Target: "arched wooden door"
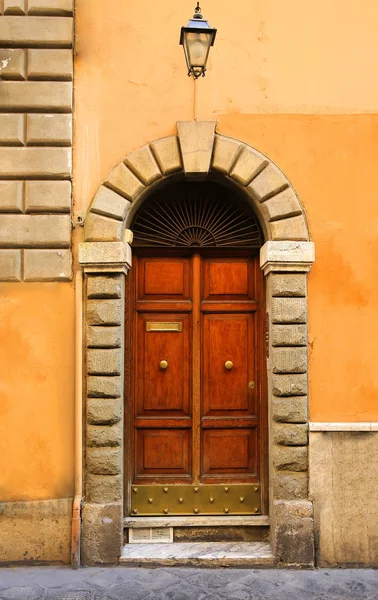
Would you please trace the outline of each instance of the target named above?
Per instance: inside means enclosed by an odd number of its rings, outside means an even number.
[[[137,219],[135,228],[136,240],[130,289],[131,380],[130,449],[130,503],[132,515],[247,515],[264,513],[266,469],[265,359],[263,352],[264,295],[262,278],[256,248],[219,247],[198,244],[198,237],[213,239],[209,226],[204,234],[199,223],[191,233],[180,228],[174,235],[181,241],[180,245],[163,248],[159,245],[147,247],[146,236],[140,236]],[[182,240],[190,240],[185,249]]]

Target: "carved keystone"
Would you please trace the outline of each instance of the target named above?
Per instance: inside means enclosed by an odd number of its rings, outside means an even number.
[[[213,149],[216,121],[181,121],[177,123],[178,134],[181,150],[185,174],[187,179],[194,179],[198,180],[205,179],[209,171]]]

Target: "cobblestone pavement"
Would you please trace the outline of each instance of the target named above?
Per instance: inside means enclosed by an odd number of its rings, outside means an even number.
[[[239,569],[212,569],[168,568],[152,569],[119,567],[115,568],[89,568],[76,571],[62,567],[38,567],[30,568],[17,567],[0,569],[0,600],[142,600],[146,599],[167,600],[247,600],[251,599],[262,600],[373,600],[378,599],[378,571],[366,569],[356,570],[323,570],[307,571],[275,569],[269,570]]]

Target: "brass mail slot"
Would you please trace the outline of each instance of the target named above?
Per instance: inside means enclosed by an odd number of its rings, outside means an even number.
[[[153,332],[181,332],[183,328],[182,322],[146,322],[146,331]]]
[[[251,484],[177,485],[163,485],[159,484],[151,485],[133,485],[131,489],[131,515],[136,516],[153,515],[157,516],[172,515],[246,515],[261,514],[261,487],[259,483]]]

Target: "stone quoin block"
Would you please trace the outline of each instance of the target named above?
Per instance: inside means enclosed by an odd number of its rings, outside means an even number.
[[[117,326],[106,327],[102,326],[89,326],[87,329],[87,333],[86,338],[88,347],[110,348],[114,348],[121,347],[122,339],[122,328]]]
[[[271,304],[272,308],[272,312],[271,314],[273,323],[301,323],[305,324],[307,321],[307,303],[306,298],[278,298],[274,297]]]
[[[73,55],[72,50],[66,49],[29,49],[27,52],[28,59],[27,64],[27,76],[29,80],[49,80],[72,81],[73,77]]]
[[[273,348],[271,355],[272,369],[274,373],[306,373],[307,369],[307,347],[296,347],[294,348]]]
[[[308,419],[308,402],[306,396],[300,396],[296,397],[273,397],[271,411],[273,420],[277,422],[292,423],[307,423]]]
[[[267,158],[258,152],[246,146],[245,145],[237,160],[230,174],[231,177],[246,187],[251,181],[268,162]]]
[[[120,446],[122,442],[122,434],[123,430],[122,423],[118,423],[111,425],[95,425],[87,424],[87,446],[92,447],[113,447]]]
[[[226,174],[230,172],[243,146],[242,143],[234,139],[216,135],[214,142],[214,147],[211,168]]]
[[[21,250],[0,250],[0,281],[21,281]]]
[[[93,200],[91,207],[91,212],[116,219],[122,221],[125,219],[130,204],[131,203],[122,196],[108,188],[102,185],[98,190]]]
[[[7,49],[0,49],[0,78],[4,80],[23,80],[26,78],[25,69],[25,50],[19,49],[5,48]]]
[[[308,443],[308,424],[289,424],[275,423],[272,430],[273,432],[273,441],[275,444],[289,446],[306,446]]]
[[[7,15],[25,15],[26,13],[26,0],[4,0],[4,14]]]
[[[45,17],[5,16],[0,19],[0,45],[8,47],[35,47],[39,48],[48,47],[71,48],[73,40],[73,19],[69,17],[56,18],[50,17]]]
[[[273,445],[273,463],[275,468],[280,471],[298,471],[300,472],[308,470],[308,446],[291,446]]]
[[[71,234],[71,224],[69,215],[14,215],[4,214],[0,216],[0,245],[8,247],[45,247],[60,248],[69,247]]]
[[[284,274],[272,273],[270,277],[271,292],[273,297],[306,297],[307,289],[307,278],[306,274],[302,274],[286,273]]]
[[[117,376],[87,376],[87,393],[89,397],[100,398],[116,398],[122,396],[123,385],[123,381],[121,377]]]
[[[87,398],[87,423],[94,425],[111,425],[119,422],[122,418],[122,402],[120,398]]]
[[[67,114],[27,114],[27,145],[70,146],[72,143],[72,116]]]
[[[287,375],[273,375],[272,380],[272,391],[275,396],[307,396],[307,374],[289,374]]]
[[[88,300],[87,305],[87,322],[91,325],[121,325],[123,316],[123,304],[120,299],[114,300],[103,299],[99,300]]]
[[[0,110],[50,112],[71,112],[72,108],[72,83],[54,81],[50,82],[42,81],[10,81],[2,87],[2,93],[0,96]]]
[[[271,329],[271,338],[273,346],[307,346],[307,325],[280,325],[274,324]]]
[[[70,281],[72,278],[72,255],[70,250],[64,250],[60,249],[52,250],[24,250],[24,281],[54,281],[58,280],[65,281]]]
[[[123,539],[123,517],[122,502],[117,503],[99,504],[89,503],[83,505],[82,516],[81,557],[83,565],[111,564],[118,565]]]
[[[118,264],[131,264],[130,248],[128,244],[123,242],[109,242],[105,243],[87,242],[79,244],[79,262],[83,265],[91,264],[110,265],[115,263]]]
[[[24,135],[24,114],[11,114],[0,114],[0,145],[9,146],[23,146],[25,142]]]
[[[122,367],[121,353],[117,350],[111,349],[87,349],[87,366],[88,374],[93,375],[97,374],[100,375],[120,375]]]
[[[309,240],[309,232],[305,217],[302,215],[271,222],[269,228],[270,228],[271,240],[277,241],[286,240],[292,240],[305,241]]]
[[[35,181],[25,181],[25,210],[27,213],[40,212],[70,212],[71,204],[71,181]]]
[[[86,219],[85,228],[85,237],[86,241],[96,242],[107,241],[119,241],[122,239],[123,231],[123,222],[118,220],[106,217],[93,213],[89,213]]]
[[[271,474],[272,489],[274,498],[278,500],[280,499],[284,500],[305,499],[308,495],[308,472],[303,472],[276,471]]]
[[[276,194],[285,187],[289,187],[289,182],[280,170],[274,165],[270,163],[253,179],[249,186],[249,191],[255,198],[261,202],[265,199]],[[291,194],[294,195],[294,194],[291,189]]]
[[[28,13],[34,15],[53,15],[59,16],[72,15],[74,6],[74,0],[28,0]]]
[[[160,170],[149,146],[145,146],[129,154],[124,161],[125,163],[144,185],[149,185],[155,181],[162,177]]]
[[[119,475],[88,475],[86,478],[86,499],[88,502],[99,503],[108,503],[120,501],[122,499],[123,491],[123,478]]]
[[[0,212],[4,212],[21,213],[23,210],[23,185],[24,185],[22,181],[0,181]]]
[[[88,472],[93,474],[114,475],[120,474],[122,471],[122,452],[120,448],[107,448],[87,448],[86,460]]]
[[[106,186],[115,191],[129,200],[132,201],[146,188],[137,177],[128,169],[124,163],[119,163],[111,172],[105,182]]]
[[[122,275],[108,275],[102,276],[92,276],[87,278],[87,297],[90,299],[102,298],[107,299],[116,299],[121,298],[122,290],[123,286]]]
[[[161,171],[165,176],[181,170],[182,166],[180,150],[178,140],[176,136],[172,136],[155,141],[149,145],[153,153]]]
[[[300,215],[302,210],[298,200],[293,190],[289,188],[275,195],[261,204],[261,211],[266,221],[273,221]]]
[[[70,148],[36,148],[30,147],[24,148],[0,147],[0,177],[54,177],[58,179],[68,179],[71,174],[72,165],[71,156],[72,152]]]
[[[278,501],[274,503],[273,536],[276,541],[275,548],[275,552],[279,561],[291,566],[303,566],[312,567],[314,564],[314,534],[313,511],[312,503],[306,500],[301,501],[295,500],[290,501]]]

